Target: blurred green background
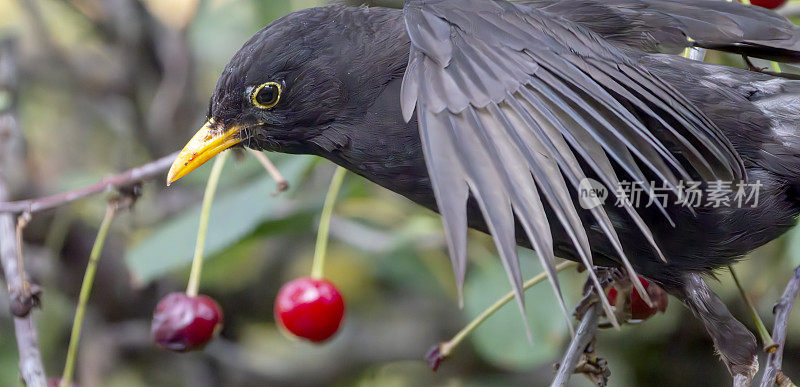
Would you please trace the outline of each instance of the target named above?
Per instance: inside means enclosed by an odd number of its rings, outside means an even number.
[[[215,298],[224,307],[226,324],[220,338],[202,352],[180,355],[157,349],[149,336],[149,320],[154,306],[164,294],[184,289],[195,240],[200,201],[209,165],[166,189],[160,180],[144,184],[144,194],[133,211],[119,214],[104,252],[88,313],[78,361],[77,379],[81,386],[227,386],[297,385],[384,386],[450,385],[546,385],[569,336],[549,286],[543,284],[526,293],[534,344],[528,343],[518,310],[511,304],[483,325],[433,374],[422,358],[431,346],[450,337],[510,287],[487,236],[472,232],[465,307],[459,310],[439,217],[350,173],[335,212],[326,276],[341,287],[349,310],[341,333],[327,344],[316,346],[286,338],[277,329],[272,314],[272,302],[281,284],[309,273],[319,214],[333,167],[329,162],[306,156],[270,155],[293,185],[290,191],[273,198],[274,184],[253,157],[241,152],[236,162],[227,164],[213,210],[201,291]],[[249,36],[269,22],[291,11],[323,4],[313,0],[1,0],[0,5],[0,38],[16,38],[20,79],[18,112],[25,140],[0,158],[14,198],[27,198],[79,187],[179,149],[203,122],[210,94],[225,63]],[[96,197],[37,215],[25,232],[25,258],[31,277],[44,288],[43,308],[36,315],[46,369],[51,376],[61,374],[80,281],[105,206],[104,199]],[[667,312],[639,325],[601,331],[597,352],[610,363],[612,386],[729,385],[729,379],[701,325],[673,298]],[[771,309],[800,259],[800,231],[796,230],[753,253],[738,269],[743,281],[768,326],[772,324]],[[16,346],[5,294],[0,297],[0,386],[18,386]],[[753,326],[728,272],[721,272],[713,285],[739,319]],[[800,316],[794,312],[784,363],[788,374],[800,379]],[[576,302],[584,277],[570,272],[562,276],[569,306]],[[536,258],[526,250],[521,257],[527,278],[541,271]],[[730,58],[712,55],[711,60],[741,65]],[[590,384],[578,375],[571,380],[576,387]]]

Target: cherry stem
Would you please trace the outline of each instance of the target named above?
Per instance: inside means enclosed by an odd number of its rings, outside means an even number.
[[[67,387],[71,386],[82,325],[90,294],[92,289],[96,271],[97,264],[99,259],[109,230],[116,213],[117,207],[116,203],[109,203],[91,251],[89,259],[80,290],[78,304],[76,308],[64,370],[62,376],[59,387]]]
[[[281,193],[287,191],[289,188],[289,183],[274,164],[268,157],[265,153],[248,148],[250,152],[264,168],[273,179],[276,183],[276,192],[271,195],[276,196]]]
[[[729,266],[729,269],[736,285],[751,314],[762,342],[764,351],[768,353],[774,350],[776,345],[765,325],[759,315],[754,305],[742,286],[737,274],[732,266]]]
[[[323,278],[323,268],[329,237],[329,232],[331,219],[335,202],[347,171],[344,167],[337,167],[330,184],[324,203],[320,220],[312,266],[311,277],[316,279]]]
[[[228,156],[229,152],[224,152],[216,158],[207,182],[203,199],[198,227],[198,231],[193,260],[186,292],[189,297],[194,297],[198,295],[199,285],[203,263],[203,250],[204,250],[211,208],[224,164]]]
[[[515,297],[515,293],[511,291],[501,298],[485,310],[457,333],[452,339],[439,345],[441,355],[445,357],[449,355],[452,351],[457,346],[480,325],[509,302]],[[527,281],[523,285],[523,291],[527,290],[533,286],[547,279],[547,272],[542,272]],[[577,262],[566,261],[556,265],[556,271],[560,272],[568,268],[576,266]]]

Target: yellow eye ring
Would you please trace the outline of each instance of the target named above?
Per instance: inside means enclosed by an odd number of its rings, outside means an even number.
[[[250,100],[253,105],[262,109],[269,109],[277,105],[280,100],[282,92],[282,88],[280,84],[275,82],[267,82],[260,85],[252,91]]]

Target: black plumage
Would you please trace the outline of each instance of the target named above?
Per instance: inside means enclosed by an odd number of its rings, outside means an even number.
[[[208,127],[212,134],[228,133],[235,127],[238,141],[249,148],[320,155],[443,215],[450,252],[459,287],[466,272],[466,226],[491,233],[522,306],[521,279],[516,254],[516,244],[535,248],[560,298],[553,260],[557,256],[593,265],[618,266],[654,280],[683,301],[703,320],[732,374],[752,377],[755,340],[708,288],[699,276],[731,263],[794,226],[800,207],[800,82],[771,75],[702,63],[671,55],[691,45],[783,61],[800,61],[800,29],[768,10],[715,0],[582,0],[578,1],[532,0],[511,3],[499,0],[408,0],[404,10],[331,6],[296,12],[275,21],[254,35],[231,60],[220,78],[211,100]],[[661,182],[673,198],[681,195],[681,180],[759,182],[759,206],[685,207],[670,202],[642,208],[629,205],[580,208],[576,191],[583,177],[594,178],[612,189],[622,181]],[[251,100],[254,89],[270,81],[280,85],[280,98],[275,106],[259,107]]]

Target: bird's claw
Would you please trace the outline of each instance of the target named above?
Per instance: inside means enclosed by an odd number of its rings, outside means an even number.
[[[602,358],[592,356],[590,357],[588,353],[584,353],[584,354],[576,367],[575,372],[585,376],[597,386],[606,386],[611,373],[606,360]]]
[[[595,341],[594,339],[588,343],[573,371],[574,374],[581,374],[588,378],[591,382],[597,386],[606,386],[611,373],[606,360],[597,356],[595,348]],[[561,367],[561,364],[555,364],[556,371]]]
[[[596,293],[592,291],[584,294],[583,298],[579,301],[574,310],[573,315],[578,321],[582,320],[584,316],[591,306],[598,302],[599,300]]]

